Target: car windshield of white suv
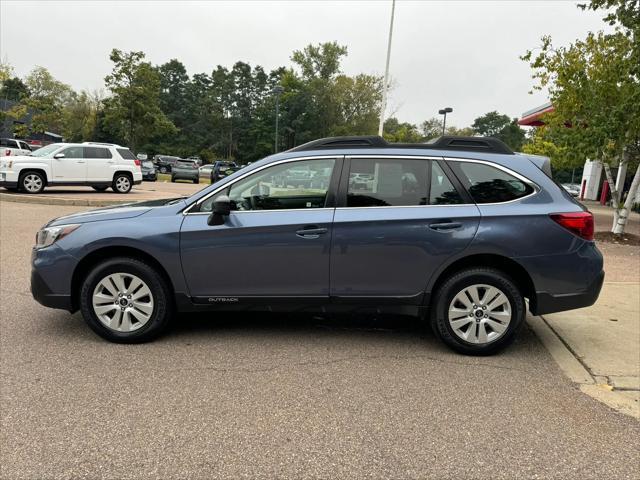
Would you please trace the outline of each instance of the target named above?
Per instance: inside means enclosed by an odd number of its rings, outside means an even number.
[[[45,157],[49,156],[54,152],[59,149],[64,145],[61,144],[51,144],[44,147],[38,149],[32,152],[31,152],[30,156],[37,157]]]

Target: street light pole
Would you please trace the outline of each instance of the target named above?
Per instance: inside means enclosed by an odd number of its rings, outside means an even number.
[[[454,110],[450,107],[447,107],[443,109],[440,109],[438,113],[442,115],[444,115],[442,130],[442,134],[443,136],[445,135],[446,123],[446,119],[447,113],[450,113]]]
[[[387,100],[387,94],[389,78],[389,69],[390,59],[392,40],[394,17],[395,9],[395,0],[392,0],[392,6],[390,23],[388,40],[388,44],[383,89],[382,105],[381,108],[378,135],[383,136],[384,117],[386,108]]]
[[[281,85],[276,85],[273,90],[272,93],[276,95],[276,107],[275,130],[275,140],[274,153],[278,153],[279,149],[279,135],[278,131],[279,127],[279,108],[280,96],[284,89]]]

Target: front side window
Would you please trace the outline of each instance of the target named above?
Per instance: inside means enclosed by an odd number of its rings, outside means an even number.
[[[65,149],[60,152],[61,153],[65,155],[65,158],[84,158],[84,148],[81,146],[73,146]]]
[[[284,163],[263,169],[238,181],[218,194],[229,195],[232,210],[241,211],[264,210],[299,209],[321,208],[325,206],[331,178],[335,164],[335,159],[323,159],[319,160],[307,160]],[[211,212],[215,195],[201,203],[200,212]]]
[[[449,163],[466,187],[474,200],[477,204],[492,203],[499,203],[514,200],[528,195],[534,192],[534,188],[527,183],[495,167],[481,163],[469,162],[459,162],[455,161]]]
[[[391,159],[351,158],[348,183],[347,202],[347,207],[396,206],[406,206],[427,205],[428,194],[427,189],[428,185],[427,181],[429,164],[429,160],[415,159]]]

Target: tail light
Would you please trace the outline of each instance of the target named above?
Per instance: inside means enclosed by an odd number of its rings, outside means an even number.
[[[141,165],[141,161],[139,159],[135,159],[134,162],[136,166],[140,167]]]
[[[550,216],[555,222],[583,239],[591,241],[594,236],[594,221],[592,213],[587,211],[588,212],[565,213],[551,214]]]
[[[11,155],[11,151],[10,149],[6,149],[5,152],[5,156],[9,156]]]

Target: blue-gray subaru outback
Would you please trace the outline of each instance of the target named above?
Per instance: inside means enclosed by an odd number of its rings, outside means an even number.
[[[499,140],[490,138],[442,137],[428,144],[390,144],[379,137],[338,137],[314,141],[252,164],[187,198],[141,203],[74,214],[50,221],[37,235],[31,281],[33,297],[45,306],[81,312],[91,329],[107,340],[125,343],[144,342],[157,336],[168,324],[174,312],[225,310],[368,311],[413,314],[429,319],[435,333],[450,347],[465,354],[490,354],[512,342],[523,323],[527,308],[535,315],[589,306],[597,300],[604,278],[602,257],[593,240],[593,216],[551,179],[548,158],[514,153]]]

